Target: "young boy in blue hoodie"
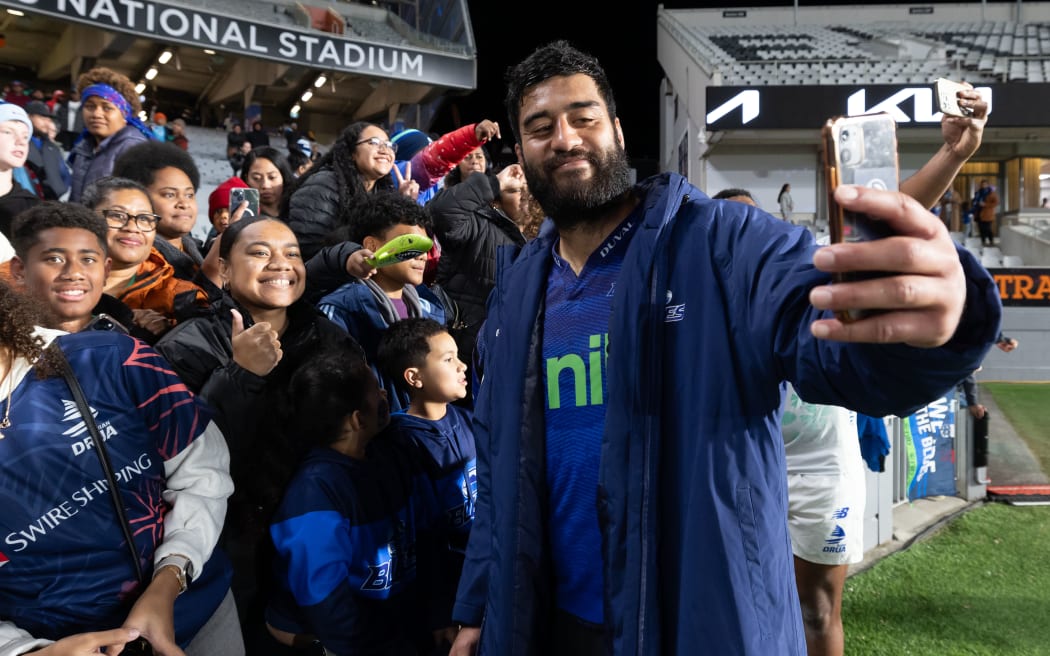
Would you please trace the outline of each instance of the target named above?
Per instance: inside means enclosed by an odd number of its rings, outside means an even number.
[[[388,328],[379,345],[378,362],[385,375],[407,392],[410,402],[406,410],[391,415],[391,430],[407,439],[415,448],[417,458],[432,487],[436,508],[436,527],[430,536],[435,553],[427,554],[427,560],[436,563],[433,567],[420,568],[420,587],[426,598],[428,620],[438,646],[454,639],[451,614],[474,513],[477,492],[476,471],[476,454],[470,411],[453,404],[467,395],[466,365],[459,359],[456,342],[443,326],[433,320],[418,318],[399,321]]]
[[[379,377],[381,386],[386,390],[391,409],[396,412],[407,406],[409,398],[395,387],[394,381],[383,376],[376,365],[376,356],[380,338],[386,329],[399,320],[420,317],[433,319],[442,324],[447,320],[441,299],[422,283],[427,255],[422,252],[418,257],[377,269],[368,277],[345,284],[321,299],[317,306],[328,318],[348,331],[363,348],[367,358]],[[427,210],[406,196],[390,193],[368,195],[354,203],[351,223],[335,231],[330,241],[353,241],[374,252],[391,239],[407,234],[426,236],[430,231],[431,221]]]
[[[276,591],[267,608],[266,621],[271,634],[283,645],[300,647],[318,643],[339,656],[413,656],[431,639],[420,615],[417,575],[418,539],[435,518],[429,483],[421,477],[413,448],[404,438],[388,429],[389,411],[385,395],[367,364],[352,352],[319,353],[299,368],[289,383],[295,429],[313,445],[300,464],[271,523],[270,532],[276,551]],[[276,647],[267,653],[283,653]]]

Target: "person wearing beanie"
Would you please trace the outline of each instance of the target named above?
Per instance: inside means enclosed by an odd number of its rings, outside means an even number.
[[[24,83],[18,80],[12,80],[9,85],[9,89],[2,99],[5,102],[10,103],[22,108],[31,100],[31,97],[25,93],[25,87]]]
[[[171,122],[171,141],[183,150],[188,150],[188,139],[185,133],[186,123],[184,119],[180,118],[177,118]]]
[[[52,92],[52,96],[46,103],[51,111],[53,117],[57,107],[60,103],[64,101],[66,94],[63,90],[56,90]]]
[[[68,159],[73,173],[69,201],[79,202],[83,189],[93,181],[112,173],[114,162],[126,150],[136,145],[153,139],[153,133],[138,117],[142,107],[132,81],[124,75],[105,67],[95,67],[78,76],[77,87],[82,99],[81,110],[84,120],[85,129],[81,139],[73,147]]]
[[[150,128],[154,138],[159,141],[166,141],[170,140],[170,130],[167,125],[167,116],[163,113],[158,111],[154,113],[152,124]]]
[[[51,110],[44,101],[34,100],[27,104],[25,109],[33,126],[27,165],[39,181],[39,194],[43,200],[59,200],[67,193],[71,182],[71,172],[65,163],[61,149],[50,137],[55,128]]]
[[[231,209],[229,203],[231,189],[250,187],[242,179],[236,176],[231,176],[212,191],[208,198],[209,207],[208,214],[212,227],[206,239],[203,252],[207,254],[216,237],[224,232],[231,223]]]
[[[40,202],[40,197],[15,182],[15,172],[23,170],[29,151],[29,141],[33,131],[33,125],[25,111],[17,105],[3,102],[0,106],[0,232],[7,237],[11,237],[11,222],[16,215]]]
[[[418,202],[425,205],[441,189],[444,179],[466,156],[492,139],[501,137],[498,123],[486,119],[474,124],[466,125],[443,135],[435,141],[421,131],[414,129],[406,129],[395,135],[391,141],[397,145],[398,160],[396,165],[404,175],[410,163],[411,178],[419,184]]]

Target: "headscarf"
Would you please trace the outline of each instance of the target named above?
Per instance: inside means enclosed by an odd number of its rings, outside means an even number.
[[[110,85],[100,83],[96,83],[85,88],[81,94],[82,103],[90,96],[97,96],[111,103],[119,109],[128,124],[133,126],[149,139],[154,139],[153,133],[133,112],[129,102],[123,95]]]

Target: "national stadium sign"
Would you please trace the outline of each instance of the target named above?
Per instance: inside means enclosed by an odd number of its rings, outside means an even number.
[[[143,0],[0,0],[0,5],[85,24],[101,29],[123,32],[167,42],[187,44],[285,63],[462,89],[472,89],[476,86],[475,63],[471,56],[426,51],[312,30],[267,24],[179,5]]]

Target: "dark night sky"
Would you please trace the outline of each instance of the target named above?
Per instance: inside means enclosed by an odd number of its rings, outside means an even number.
[[[654,0],[627,0],[621,3],[600,3],[583,0],[529,0],[522,2],[504,2],[497,0],[469,0],[471,19],[477,48],[478,88],[469,95],[450,99],[439,114],[432,130],[440,133],[486,118],[498,121],[508,144],[512,139],[503,105],[503,74],[507,67],[521,60],[538,46],[563,37],[576,46],[597,56],[610,77],[626,139],[628,155],[639,165],[639,160],[656,160],[659,152],[659,85],[663,75],[656,58],[656,16],[658,3]],[[792,6],[790,1],[753,0],[745,3],[678,0],[663,0],[665,8]],[[826,0],[818,2],[799,2],[800,6],[817,6],[858,4],[837,0]],[[933,0],[927,4],[939,4],[948,0]]]
[[[656,1],[646,0],[603,4],[570,0],[511,3],[478,0],[470,2],[471,17],[478,54],[478,89],[467,96],[450,99],[440,114],[433,130],[443,132],[456,127],[456,115],[461,124],[488,118],[499,122],[507,143],[512,139],[503,105],[503,75],[507,67],[521,60],[538,46],[559,38],[567,39],[576,46],[597,56],[610,78],[617,101],[619,117],[624,128],[628,154],[633,158],[656,158],[658,153],[658,91],[662,74],[656,59]],[[702,4],[694,2],[665,2],[665,7],[696,7]]]

